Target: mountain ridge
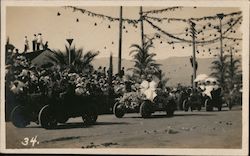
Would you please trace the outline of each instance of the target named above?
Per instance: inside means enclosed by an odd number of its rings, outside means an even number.
[[[160,67],[163,72],[164,72],[166,77],[169,78],[167,85],[171,86],[175,86],[179,83],[183,85],[191,85],[191,76],[193,72],[193,70],[190,61],[190,57],[168,57],[170,58],[162,59],[157,59],[156,62],[162,65]],[[212,61],[215,60],[212,58],[197,58],[198,66],[197,75],[200,74],[205,74],[210,75],[212,71],[210,69]],[[93,64],[96,69],[100,66],[104,67],[104,66],[108,67],[109,65],[109,57],[100,57],[102,58],[97,58],[93,60]],[[122,59],[122,67],[126,69],[133,67],[133,61],[128,59]],[[117,65],[118,59],[117,57],[113,57],[113,69],[114,73],[117,73]]]

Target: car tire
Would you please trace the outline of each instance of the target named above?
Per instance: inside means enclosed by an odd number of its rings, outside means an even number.
[[[11,112],[11,120],[14,126],[19,128],[23,128],[27,126],[29,123],[28,119],[27,118],[26,116],[25,118],[25,110],[24,106],[19,105],[15,107],[14,107],[12,111]]]
[[[39,122],[43,128],[48,129],[52,129],[56,127],[57,125],[57,123],[56,118],[55,118],[51,109],[49,106],[50,105],[45,105],[40,111],[38,116]]]
[[[151,105],[151,102],[149,101],[144,101],[140,106],[140,113],[143,119],[144,118],[149,118],[151,115],[152,110],[150,109],[152,109],[150,105]]]
[[[117,102],[117,104],[116,102],[113,108],[113,111],[114,115],[118,118],[122,118],[125,114],[125,108],[123,108],[121,104]]]

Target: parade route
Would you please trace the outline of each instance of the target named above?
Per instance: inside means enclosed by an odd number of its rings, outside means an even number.
[[[57,129],[49,130],[44,129],[34,123],[25,128],[15,128],[11,122],[7,122],[6,127],[6,149],[17,148],[230,148],[239,149],[242,145],[242,110],[238,106],[229,111],[226,107],[220,112],[216,111],[212,112],[205,112],[204,109],[200,112],[196,111],[190,112],[176,111],[174,117],[166,117],[164,112],[158,112],[153,114],[152,118],[146,119],[141,118],[139,114],[134,113],[130,114],[126,114],[123,118],[116,118],[113,114],[103,115],[99,116],[96,124],[88,127],[83,127],[81,118],[71,118],[66,124],[57,126]],[[30,140],[36,138],[34,145],[30,142],[26,144],[25,138]]]

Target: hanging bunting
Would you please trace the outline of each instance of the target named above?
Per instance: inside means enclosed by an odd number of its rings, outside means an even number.
[[[190,40],[178,37],[175,35],[169,33],[163,30],[157,26],[147,19],[144,20],[149,23],[152,27],[158,31],[159,31],[165,35],[173,39],[184,42],[191,43],[192,43],[192,40]],[[216,38],[210,40],[206,40],[202,41],[196,40],[197,45],[198,44],[207,43],[214,43],[220,39],[221,38],[216,36],[218,35],[215,34],[214,35]],[[236,20],[234,22],[232,26],[227,29],[223,32],[222,31],[222,35],[224,35],[235,25],[239,22],[240,19],[241,21],[242,16],[240,17]]]
[[[113,17],[105,15],[92,12],[82,8],[71,6],[67,6],[64,8],[68,9],[67,8],[73,9],[73,12],[78,11],[82,13],[83,14],[87,15],[91,17],[95,17],[103,19],[108,20],[111,22],[115,21],[119,21],[121,19],[117,17]],[[127,19],[123,18],[122,20],[123,22],[127,22],[129,24],[135,24],[139,23],[140,19]]]
[[[180,9],[184,7],[177,6],[175,7],[171,7],[158,10],[155,10],[145,11],[142,13],[146,15],[149,14],[156,14],[165,12],[170,11],[175,11],[176,9]]]

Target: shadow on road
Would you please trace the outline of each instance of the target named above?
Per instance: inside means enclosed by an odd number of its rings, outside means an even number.
[[[98,125],[127,125],[130,123],[124,122],[97,122],[93,125],[85,125],[81,122],[69,122],[71,123],[59,124],[54,128],[50,129],[51,130],[62,129],[66,129],[81,128],[86,128]],[[39,125],[31,125],[26,127],[24,128],[43,128]]]
[[[216,116],[216,114],[174,114],[174,116],[169,116],[171,117],[164,115],[166,114],[162,114],[158,115],[153,115],[150,117],[146,119],[152,119],[156,118],[154,119],[161,118],[172,118],[176,117],[191,116]],[[140,116],[134,116],[132,117],[123,117],[126,118],[143,118]]]
[[[216,116],[216,114],[175,114],[174,117],[175,117],[182,116],[180,117],[185,116]]]
[[[61,124],[59,125],[54,128],[55,130],[58,129],[66,129],[81,128],[87,128],[98,125],[111,125],[124,124],[128,124],[130,123],[122,122],[97,122],[93,125],[85,125],[81,122],[71,122],[73,123],[69,123]]]

